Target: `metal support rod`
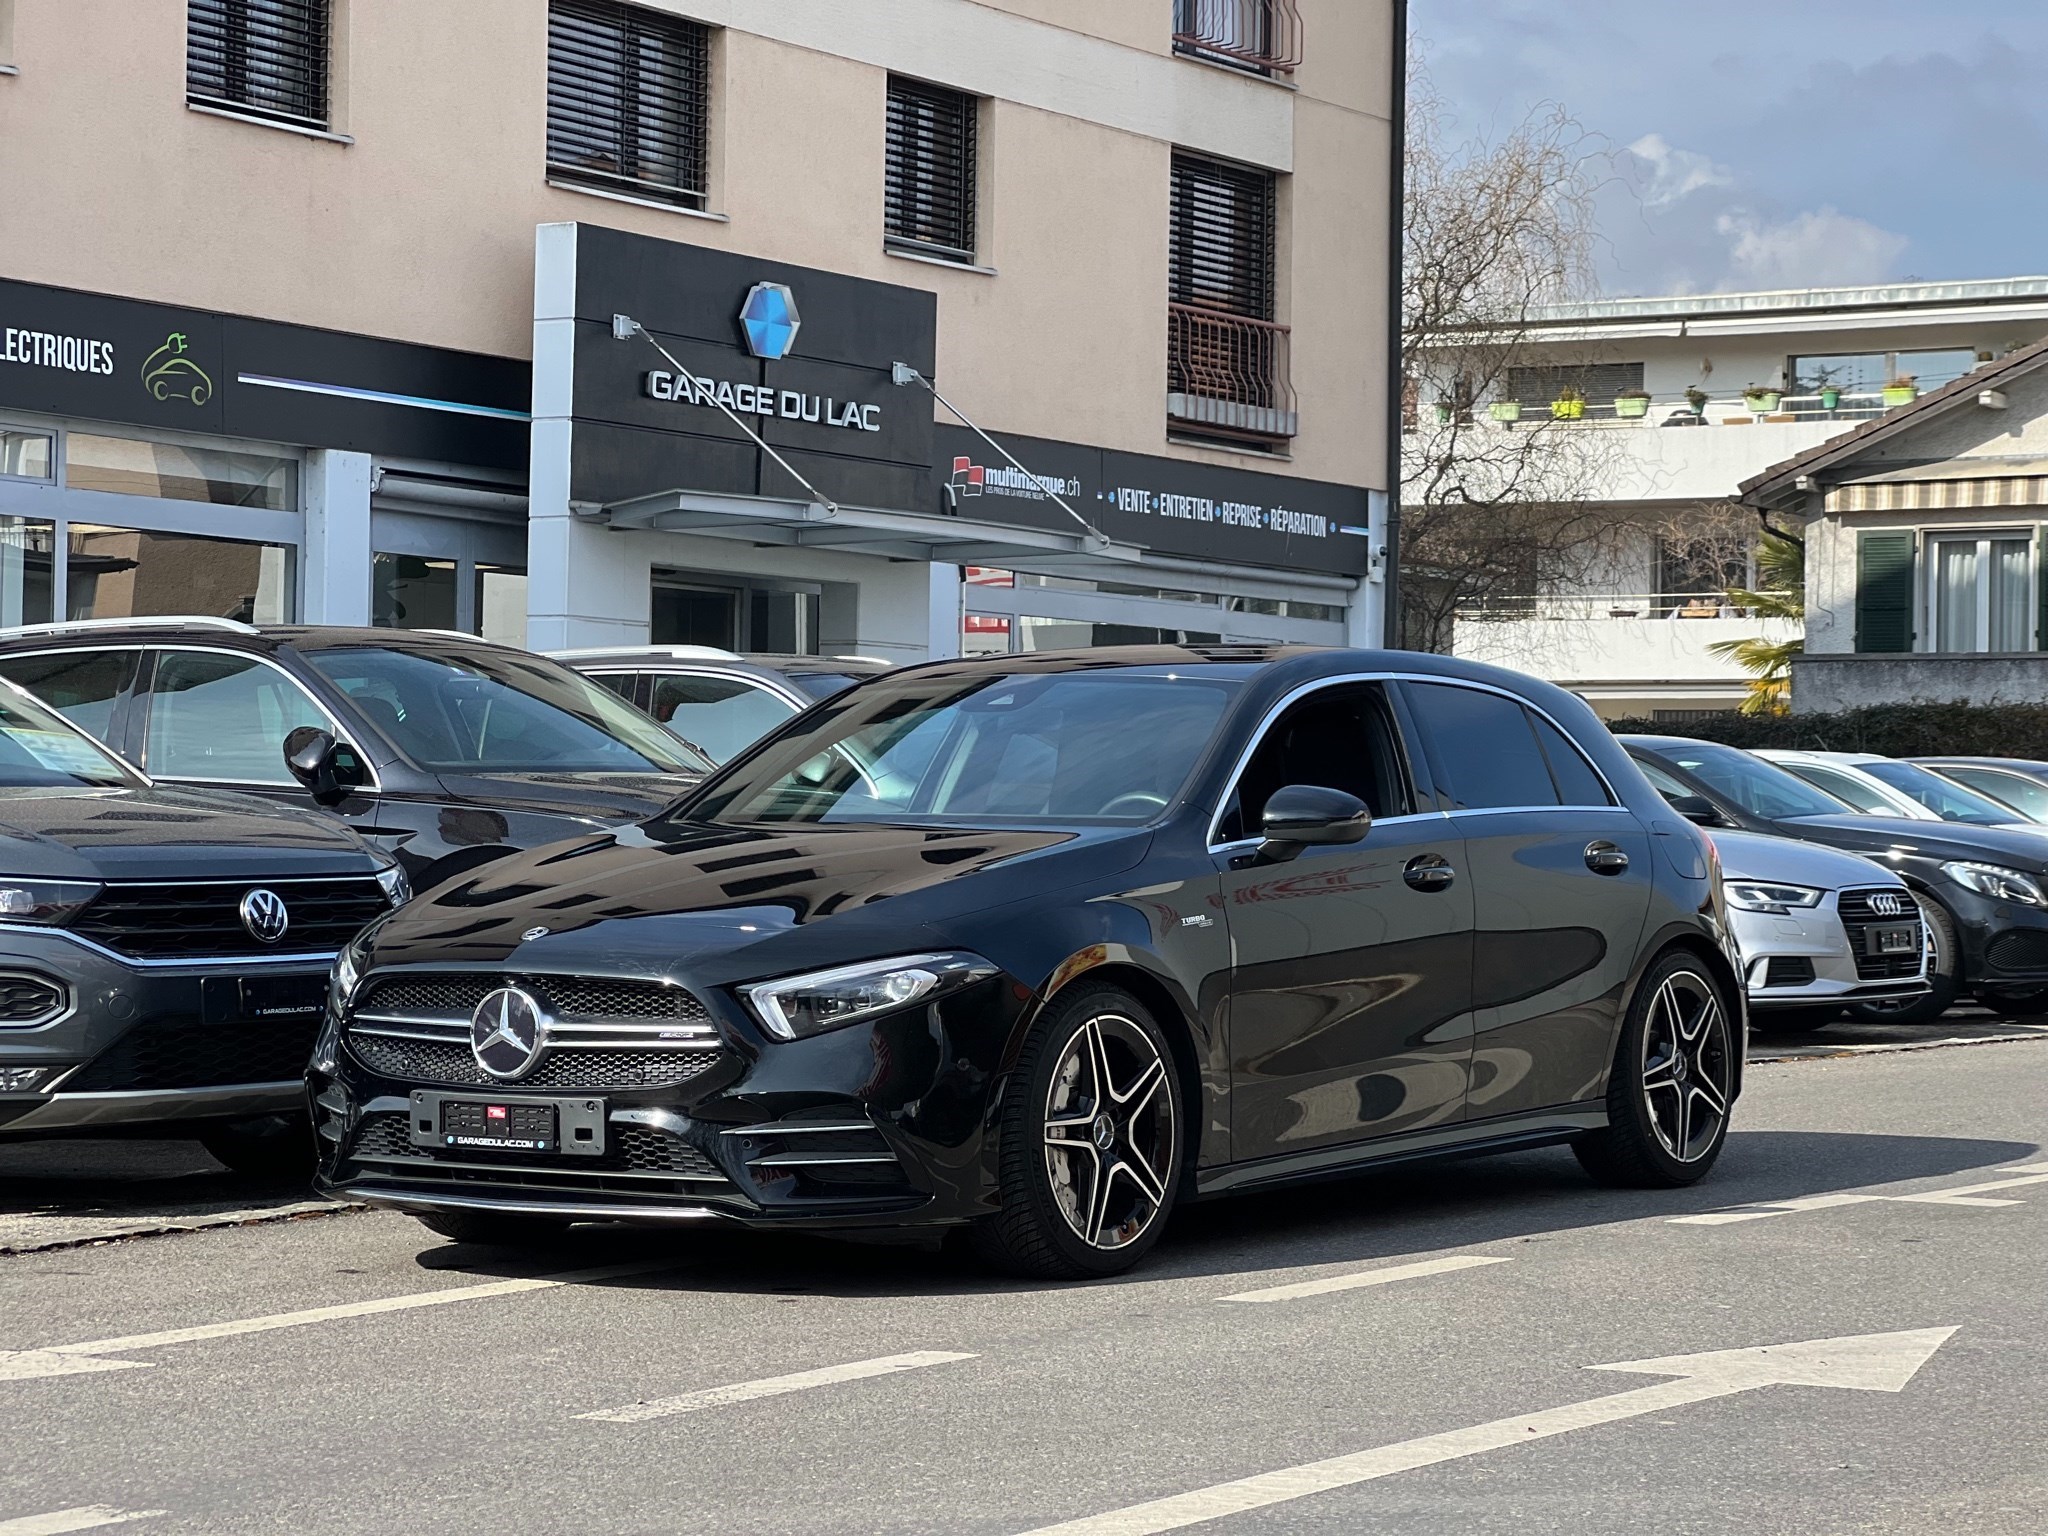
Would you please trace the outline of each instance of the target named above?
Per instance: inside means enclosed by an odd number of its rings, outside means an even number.
[[[714,398],[708,402],[719,409],[759,448],[764,452],[811,496],[813,502],[835,515],[838,505],[826,497],[755,431],[731,408]],[[615,314],[613,318],[614,339],[625,340],[636,334],[646,340],[676,371],[679,376],[690,382],[694,393],[694,376],[636,320],[627,315]]]
[[[1083,517],[1038,476],[1019,461],[1004,447],[940,393],[929,379],[911,365],[898,362],[892,365],[892,379],[899,386],[914,382],[923,385],[940,404],[999,454],[1013,468],[1025,476],[1050,500],[1078,524],[1098,547],[1106,547],[1113,541]]]

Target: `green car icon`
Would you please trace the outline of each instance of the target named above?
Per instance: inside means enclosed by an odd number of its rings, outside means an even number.
[[[213,393],[214,385],[207,373],[187,357],[188,341],[184,332],[169,333],[163,344],[148,356],[142,368],[142,382],[156,400],[184,399],[196,406],[203,405]]]

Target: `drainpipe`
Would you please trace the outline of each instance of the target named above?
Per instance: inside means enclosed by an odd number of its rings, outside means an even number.
[[[1400,539],[1402,368],[1403,363],[1402,298],[1404,235],[1406,66],[1408,39],[1408,0],[1392,0],[1391,60],[1393,73],[1391,92],[1387,317],[1389,333],[1388,342],[1386,433],[1387,453],[1383,600],[1384,646],[1397,649],[1400,642]]]

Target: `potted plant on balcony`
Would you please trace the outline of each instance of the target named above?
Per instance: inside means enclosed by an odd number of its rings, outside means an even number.
[[[1883,385],[1882,395],[1883,403],[1887,409],[1909,404],[1915,400],[1919,393],[1915,377],[1911,375],[1899,374]]]
[[[1651,398],[1647,391],[1640,389],[1627,389],[1617,393],[1614,400],[1615,416],[1622,419],[1640,419],[1646,417]]]
[[[1558,420],[1582,420],[1585,412],[1585,398],[1583,392],[1576,387],[1567,385],[1561,389],[1551,405],[1552,418]]]
[[[1489,414],[1492,420],[1505,424],[1512,424],[1518,422],[1521,416],[1521,403],[1517,400],[1499,400],[1489,404]]]
[[[1763,386],[1747,385],[1743,392],[1744,403],[1752,415],[1763,416],[1776,411],[1782,399],[1782,390],[1774,386]]]
[[[1447,399],[1438,399],[1433,406],[1435,422],[1440,426],[1446,426],[1452,424],[1454,409],[1453,402]]]
[[[1699,386],[1695,385],[1687,388],[1684,393],[1687,404],[1694,416],[1703,418],[1705,409],[1710,398],[1707,392]]]
[[[1839,409],[1842,392],[1839,385],[1831,383],[1822,385],[1818,391],[1822,407],[1826,411],[1832,412]]]

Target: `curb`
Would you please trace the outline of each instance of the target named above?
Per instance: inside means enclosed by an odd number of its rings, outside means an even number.
[[[317,1200],[276,1207],[186,1217],[174,1216],[137,1217],[132,1223],[115,1225],[106,1230],[42,1240],[15,1241],[0,1237],[0,1258],[100,1245],[133,1239],[202,1230],[251,1226],[302,1220],[312,1220],[370,1210],[366,1203]],[[117,1224],[121,1218],[106,1218]]]

